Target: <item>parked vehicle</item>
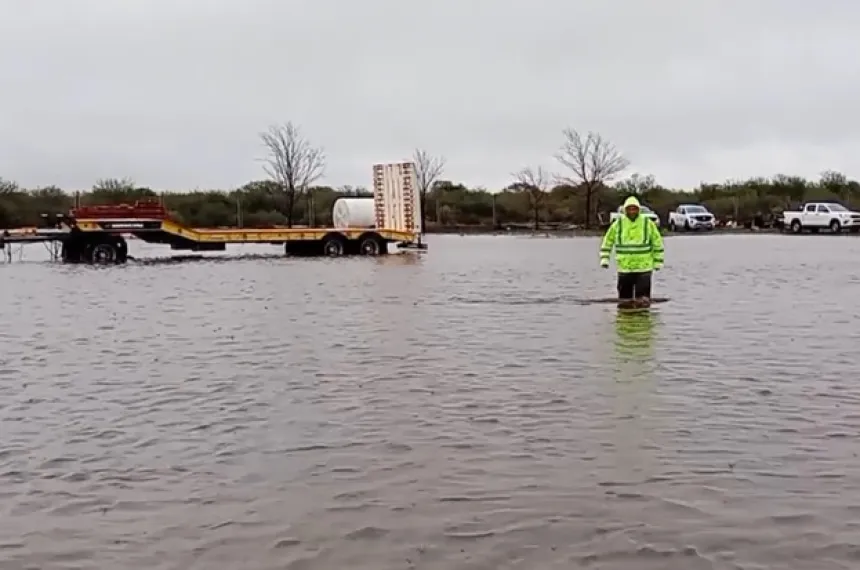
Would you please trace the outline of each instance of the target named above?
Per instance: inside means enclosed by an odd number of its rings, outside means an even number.
[[[652,219],[657,226],[660,227],[661,221],[659,217],[651,208],[644,204],[640,204],[640,215],[643,215]],[[624,215],[624,210],[623,206],[619,206],[615,212],[610,213],[609,220],[610,224],[616,220],[620,216]]]
[[[668,223],[670,231],[677,231],[681,229],[685,231],[710,231],[714,229],[715,225],[715,216],[703,206],[692,204],[681,204],[676,210],[669,213],[669,218]]]
[[[836,202],[809,202],[804,204],[800,211],[784,211],[783,216],[783,227],[794,233],[800,233],[807,229],[813,233],[826,229],[833,233],[838,233],[847,230],[853,233],[860,232],[860,212],[855,212]]]

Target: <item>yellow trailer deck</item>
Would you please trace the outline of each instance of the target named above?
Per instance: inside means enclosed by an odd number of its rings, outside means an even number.
[[[299,228],[251,229],[222,229],[186,228],[174,222],[165,220],[162,224],[163,231],[201,243],[282,243],[290,241],[320,241],[330,234],[340,234],[348,240],[358,240],[365,234],[369,232],[377,234],[385,240],[391,242],[410,242],[416,239],[416,232],[390,229],[344,228],[339,229],[331,228]]]
[[[280,228],[264,229],[222,228],[189,228],[171,220],[138,219],[130,220],[92,219],[76,220],[76,228],[83,232],[116,232],[120,230],[136,236],[145,241],[157,241],[148,239],[148,234],[161,232],[197,243],[221,243],[230,244],[263,243],[278,244],[290,241],[321,241],[327,236],[333,234],[339,235],[348,240],[359,240],[364,234],[373,233],[378,235],[388,242],[409,242],[417,240],[417,232],[391,229],[345,228]],[[144,227],[138,224],[149,224]]]

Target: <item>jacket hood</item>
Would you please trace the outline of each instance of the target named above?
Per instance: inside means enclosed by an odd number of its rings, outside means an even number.
[[[639,200],[634,196],[630,196],[624,201],[623,206],[625,209],[630,206],[634,206],[638,208],[641,208]]]

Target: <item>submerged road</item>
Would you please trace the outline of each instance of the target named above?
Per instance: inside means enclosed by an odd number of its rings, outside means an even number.
[[[136,263],[110,269],[27,263],[0,263],[0,532],[0,568],[167,570],[569,569],[658,570],[732,569],[830,570],[860,567],[860,398],[857,290],[860,283],[860,240],[839,237],[731,236],[667,238],[667,269],[657,276],[654,294],[672,299],[644,313],[620,314],[611,304],[579,305],[575,300],[612,295],[613,274],[597,267],[598,240],[431,236],[428,255],[331,261],[252,258],[227,262]],[[130,253],[138,258],[170,253],[165,249],[132,242]]]

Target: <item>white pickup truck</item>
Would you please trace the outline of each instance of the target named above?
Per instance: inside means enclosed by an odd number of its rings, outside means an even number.
[[[715,225],[715,216],[708,210],[704,206],[692,204],[682,204],[674,211],[670,212],[668,225],[671,231],[677,231],[681,229],[688,231],[695,231],[702,230],[709,231],[714,229]]]
[[[651,219],[659,228],[661,224],[659,216],[652,210],[644,204],[640,204],[640,214]],[[616,211],[610,213],[609,220],[610,224],[616,220],[620,216],[624,215],[624,210],[623,205],[618,207]]]
[[[810,202],[804,204],[800,211],[784,211],[783,216],[783,228],[794,233],[800,233],[805,230],[817,232],[825,228],[834,233],[839,233],[845,230],[855,233],[860,231],[860,212],[855,212],[850,210],[838,203],[832,202]]]

